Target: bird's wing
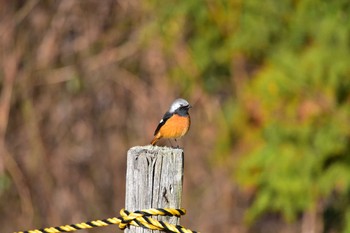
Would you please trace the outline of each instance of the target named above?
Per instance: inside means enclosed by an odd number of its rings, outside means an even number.
[[[166,112],[163,117],[160,121],[154,133],[155,136],[159,131],[160,129],[165,123],[173,114],[168,112]]]

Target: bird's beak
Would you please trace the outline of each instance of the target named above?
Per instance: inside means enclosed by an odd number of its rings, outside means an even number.
[[[190,105],[187,106],[189,110],[191,108],[193,107]]]

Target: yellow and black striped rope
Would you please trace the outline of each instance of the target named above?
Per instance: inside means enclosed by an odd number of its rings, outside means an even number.
[[[18,232],[14,233],[54,233],[76,231],[76,230],[87,229],[106,226],[114,224],[118,225],[120,229],[124,230],[127,227],[131,225],[145,228],[153,230],[159,230],[167,232],[180,233],[198,233],[185,228],[183,226],[170,224],[168,223],[151,218],[150,216],[174,216],[179,217],[186,213],[185,209],[159,208],[157,209],[146,209],[134,212],[130,212],[124,209],[120,210],[120,217],[116,217],[100,220],[91,221],[82,223],[61,226],[55,227],[50,227],[41,229]]]

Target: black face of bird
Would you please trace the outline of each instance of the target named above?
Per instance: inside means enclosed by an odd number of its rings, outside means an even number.
[[[188,114],[188,112],[191,107],[191,105],[184,105],[186,106],[181,106],[177,109],[175,110],[175,114],[176,113],[181,116],[187,116]]]

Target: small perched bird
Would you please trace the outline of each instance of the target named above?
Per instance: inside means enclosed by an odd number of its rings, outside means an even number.
[[[164,138],[169,138],[167,139],[175,138],[173,139],[179,138],[185,135],[188,131],[190,127],[190,116],[188,112],[191,106],[185,99],[179,98],[174,101],[170,107],[170,109],[165,113],[163,117],[160,121],[154,133],[154,137],[150,144],[155,145],[159,139]]]

